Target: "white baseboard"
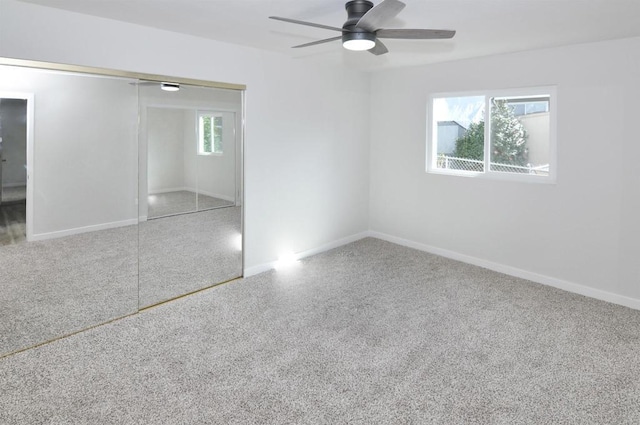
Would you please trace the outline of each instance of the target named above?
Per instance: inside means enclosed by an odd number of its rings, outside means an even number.
[[[168,188],[160,189],[148,192],[148,195],[154,195],[166,193],[181,191],[194,191],[186,187],[176,187],[174,188]]]
[[[640,299],[633,298],[598,289],[556,278],[486,260],[409,240],[374,231],[368,231],[368,236],[380,239],[433,254],[467,263],[512,276],[525,279],[531,281],[600,300],[609,302],[634,309],[640,310]]]
[[[27,183],[25,182],[23,183],[3,183],[3,187],[7,188],[22,187],[26,187]]]
[[[46,233],[34,234],[29,241],[40,241],[57,238],[79,234],[96,231],[134,225],[138,223],[137,219],[126,220],[82,227],[67,229],[60,231]]]
[[[208,196],[224,200],[231,202],[235,202],[235,198],[232,196],[230,196],[219,194],[214,193],[201,190],[198,190],[197,193]],[[195,193],[196,191],[197,190],[190,189],[186,189],[188,190]]]
[[[265,263],[250,267],[244,268],[243,275],[244,278],[251,276],[259,274],[275,268],[277,261],[273,261],[271,262]]]
[[[364,238],[369,236],[369,232],[365,231],[321,245],[321,246],[305,251],[294,254],[295,259],[297,260],[324,252],[338,247]],[[254,275],[273,269],[277,266],[278,260],[269,262],[245,268],[243,276],[248,277]]]
[[[195,188],[187,187],[178,187],[174,188],[169,188],[157,190],[148,193],[148,195],[154,195],[172,192],[183,191],[187,191],[189,192],[202,194],[208,196],[213,197],[231,202],[235,202],[235,198],[232,196],[223,195],[201,190],[196,190]]]

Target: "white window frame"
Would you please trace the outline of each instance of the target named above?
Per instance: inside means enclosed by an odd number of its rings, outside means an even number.
[[[224,152],[224,149],[219,152],[214,151],[210,152],[204,152],[204,143],[201,125],[201,117],[212,117],[212,125],[215,118],[218,117],[223,120],[223,114],[219,112],[213,111],[208,111],[198,110],[196,118],[197,151],[197,155],[206,156],[223,156]],[[215,142],[214,138],[213,129],[212,130],[212,150],[215,146]]]
[[[545,183],[557,183],[557,91],[556,86],[540,86],[534,87],[493,90],[434,93],[429,95],[427,111],[427,127],[426,172],[433,174],[461,176],[485,179]],[[529,174],[512,173],[496,171],[491,171],[489,166],[490,158],[490,149],[486,149],[490,144],[490,103],[492,98],[516,98],[549,95],[549,175],[545,176]],[[484,172],[437,168],[437,127],[434,122],[434,99],[453,97],[472,97],[475,96],[485,96],[485,104],[484,117],[485,127]]]

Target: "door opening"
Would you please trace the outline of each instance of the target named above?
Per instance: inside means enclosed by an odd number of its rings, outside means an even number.
[[[17,97],[0,96],[0,245],[9,245],[27,241],[27,208],[28,162],[27,158],[28,146],[28,100],[25,96]]]

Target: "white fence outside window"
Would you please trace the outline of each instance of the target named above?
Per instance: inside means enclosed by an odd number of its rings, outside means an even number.
[[[484,172],[484,161],[480,160],[476,160],[445,155],[440,154],[437,159],[437,168],[442,169],[459,170],[475,172]],[[549,164],[534,166],[529,164],[526,166],[521,166],[491,162],[490,165],[491,171],[538,175],[545,176],[549,176]]]

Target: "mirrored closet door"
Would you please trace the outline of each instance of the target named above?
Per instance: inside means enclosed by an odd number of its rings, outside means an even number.
[[[164,77],[0,58],[0,259],[0,357],[134,313],[143,308],[242,276],[242,112],[243,86],[186,80],[173,83],[174,92],[162,90]]]
[[[188,85],[172,86],[173,90],[164,90],[161,83],[142,80],[139,84],[140,110],[140,239],[140,306],[145,307],[240,276],[242,271],[241,232],[241,131],[242,93],[238,91]]]
[[[136,311],[138,286],[137,209],[137,87],[132,79],[85,75],[0,65],[0,121],[3,150],[2,203],[0,209],[0,355],[38,344]]]

